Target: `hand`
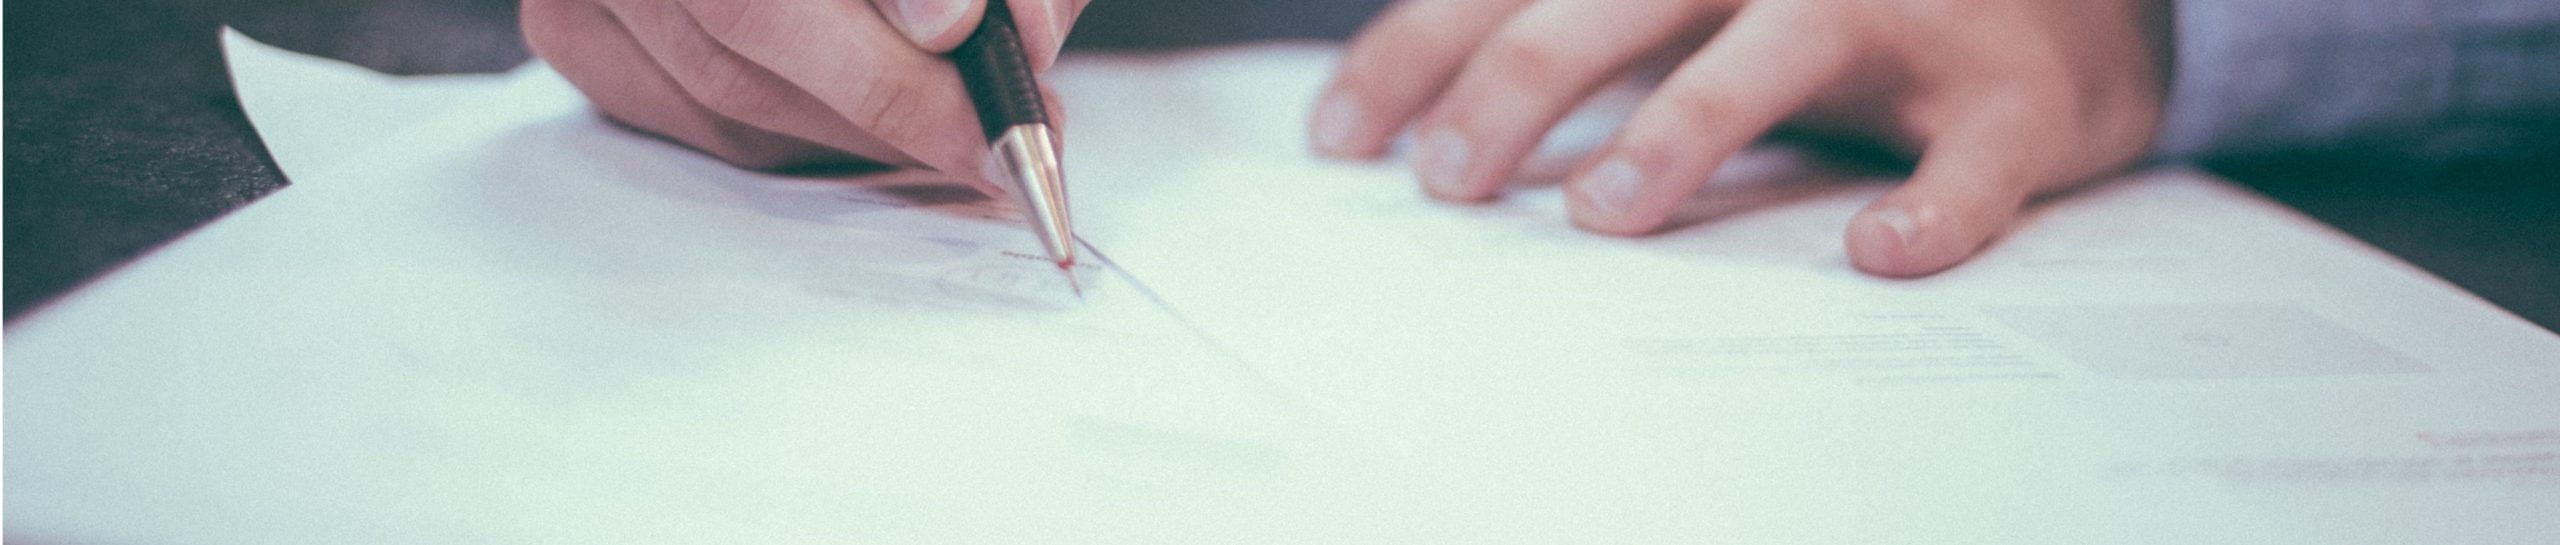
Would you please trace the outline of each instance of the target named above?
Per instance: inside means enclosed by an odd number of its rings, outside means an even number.
[[[985,144],[967,95],[951,64],[941,56],[967,38],[983,15],[984,0],[556,0],[526,0],[520,10],[528,44],[612,118],[749,168],[776,168],[812,162],[857,159],[957,173],[976,184]],[[1039,71],[1053,63],[1069,27],[1088,0],[1010,0],[1009,5]]]
[[[1707,182],[1719,164],[1782,122],[1853,131],[1920,156],[1910,181],[1862,210],[1847,226],[1846,245],[1854,266],[1879,276],[1922,276],[1959,264],[2004,229],[2029,196],[2120,169],[2143,153],[2160,118],[2165,84],[2165,0],[1405,0],[1356,36],[1310,127],[1318,150],[1337,157],[1374,158],[1408,124],[1417,132],[1414,167],[1428,194],[1458,202],[1490,198],[1557,121],[1596,90],[1643,60],[1669,55],[1681,62],[1567,184],[1570,215],[1585,230],[1635,236],[1660,228],[1677,205]]]

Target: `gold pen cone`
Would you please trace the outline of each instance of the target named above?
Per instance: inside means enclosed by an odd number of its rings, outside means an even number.
[[[1030,213],[1031,228],[1038,237],[1046,253],[1067,277],[1070,287],[1082,295],[1072,273],[1076,260],[1075,247],[1056,136],[1051,128],[1043,124],[1025,124],[1012,126],[991,144],[990,178],[1009,185],[1023,200]]]

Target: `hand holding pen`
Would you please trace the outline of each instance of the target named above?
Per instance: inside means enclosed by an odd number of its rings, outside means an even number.
[[[987,13],[985,0],[528,0],[520,7],[524,31],[531,47],[613,119],[749,168],[770,169],[817,163],[868,162],[951,173],[993,196],[1016,190],[982,178],[990,148],[970,96],[948,54],[971,36]],[[1008,10],[1032,71],[1047,70],[1086,0],[1011,0]]]

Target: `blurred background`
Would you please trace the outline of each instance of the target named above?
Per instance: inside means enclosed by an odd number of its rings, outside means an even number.
[[[400,75],[504,71],[528,59],[515,23],[515,0],[19,0],[5,3],[5,302],[10,320],[150,249],[286,185],[236,103],[218,46],[218,29],[226,24],[267,43]],[[2548,329],[2560,329],[2560,168],[2560,143],[2547,153],[2446,164],[2417,163],[2382,154],[2337,150],[2214,159],[2204,166],[2406,259]],[[1385,0],[1099,0],[1082,16],[1069,48],[1117,50],[1175,48],[1254,40],[1337,39],[1350,35]]]

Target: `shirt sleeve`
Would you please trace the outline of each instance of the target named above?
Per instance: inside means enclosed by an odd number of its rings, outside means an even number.
[[[2175,52],[2165,115],[2153,150],[2169,159],[2194,159],[2302,150],[2371,150],[2423,160],[2454,160],[2486,154],[2551,153],[2560,143],[2560,0],[2177,0],[2173,7]]]

